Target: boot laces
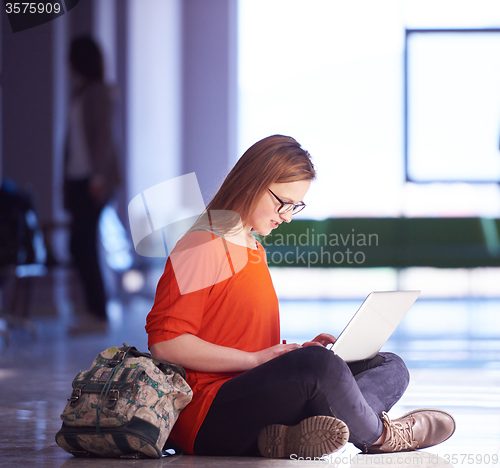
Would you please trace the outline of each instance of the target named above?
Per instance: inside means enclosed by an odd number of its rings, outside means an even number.
[[[387,429],[386,438],[383,444],[388,446],[394,451],[398,451],[410,449],[412,448],[413,438],[413,425],[410,418],[409,418],[402,422],[398,421],[391,421],[387,413],[383,412],[381,418]]]

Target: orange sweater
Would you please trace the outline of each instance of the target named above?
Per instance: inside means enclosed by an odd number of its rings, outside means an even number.
[[[255,250],[233,244],[205,231],[197,231],[189,234],[179,241],[167,261],[164,273],[158,283],[154,305],[147,318],[148,346],[188,333],[215,344],[250,352],[258,351],[279,344],[279,306],[267,265],[265,251],[260,243]],[[221,385],[239,373],[209,373],[186,369],[188,382],[193,391],[193,400],[182,412],[171,433],[171,439],[183,448],[186,453],[193,453],[194,440],[215,396]]]

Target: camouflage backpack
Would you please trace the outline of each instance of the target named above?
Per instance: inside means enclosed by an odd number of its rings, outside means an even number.
[[[154,359],[150,354],[140,352],[136,348],[125,345],[121,348],[116,347],[107,349],[97,356],[89,370],[78,373],[73,382],[73,391],[61,416],[63,422],[62,427],[56,435],[56,441],[59,446],[75,456],[119,457],[124,458],[160,458],[170,432],[181,410],[191,401],[192,392],[185,380],[185,371],[180,367],[167,362]]]

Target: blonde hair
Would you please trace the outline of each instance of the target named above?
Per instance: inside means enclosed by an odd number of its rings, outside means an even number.
[[[257,142],[246,151],[226,177],[220,188],[208,205],[204,214],[199,221],[204,225],[207,218],[212,226],[210,212],[220,211],[237,213],[240,217],[229,214],[218,217],[215,226],[215,231],[223,234],[235,227],[235,219],[241,219],[244,225],[249,219],[261,197],[272,183],[286,183],[305,180],[312,180],[317,176],[309,154],[296,140],[289,136],[277,135],[272,135]],[[198,221],[191,230],[202,228]]]

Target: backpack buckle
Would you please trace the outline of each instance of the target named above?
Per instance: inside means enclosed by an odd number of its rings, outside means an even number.
[[[124,359],[127,353],[122,350],[121,350],[117,352],[109,362],[112,367],[113,365],[113,367],[121,363]]]
[[[111,389],[113,390],[110,390],[108,396],[107,395],[108,401],[107,407],[111,409],[113,409],[116,405],[117,402],[119,398],[119,390],[115,389]]]
[[[81,397],[82,392],[80,388],[76,388],[74,389],[73,390],[71,396],[68,400],[69,401],[71,406],[75,406],[78,401]]]

